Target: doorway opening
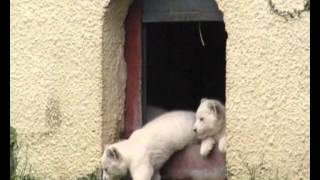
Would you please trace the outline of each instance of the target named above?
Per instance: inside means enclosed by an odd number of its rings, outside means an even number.
[[[166,110],[191,110],[195,111],[199,105],[201,98],[205,97],[217,99],[224,103],[225,97],[226,53],[225,55],[227,34],[225,30],[225,26],[223,21],[214,21],[210,22],[183,22],[145,23],[143,31],[143,41],[144,83],[144,91],[143,95],[145,106],[154,106],[162,108]],[[145,118],[143,122],[148,122]]]
[[[148,110],[148,106],[155,106],[167,110],[189,110],[196,111],[202,97],[218,99],[224,104],[225,100],[226,51],[227,34],[222,14],[214,0],[162,0],[135,0],[130,8],[126,21],[126,33],[125,56],[127,67],[126,106],[123,138],[128,138],[134,130],[139,128],[152,119]],[[225,155],[215,149],[205,161],[200,155],[200,145],[196,143],[174,154],[162,168],[161,174],[164,179],[190,179],[190,177],[198,177],[210,179],[225,179]],[[193,170],[198,171],[195,175]]]

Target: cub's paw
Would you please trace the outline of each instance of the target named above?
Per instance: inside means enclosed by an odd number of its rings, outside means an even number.
[[[208,156],[212,150],[213,148],[213,146],[207,146],[203,145],[202,147],[201,145],[200,151],[200,155],[205,158],[208,157]]]
[[[224,137],[219,141],[218,148],[221,153],[226,153],[227,147],[225,137]]]
[[[202,150],[201,149],[200,154],[203,158],[207,158],[208,156],[212,150],[213,149],[205,149],[207,150]]]
[[[215,144],[215,140],[212,138],[208,138],[204,140],[201,143],[200,151],[200,155],[203,157],[207,157],[209,155],[213,148]]]

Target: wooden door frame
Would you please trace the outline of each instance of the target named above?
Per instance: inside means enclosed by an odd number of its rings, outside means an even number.
[[[141,36],[142,32],[142,17],[141,0],[135,0],[129,8],[128,14],[125,21],[125,58],[127,65],[127,72],[126,93],[125,112],[124,133],[122,136],[127,139],[133,131],[138,128],[142,126],[142,66],[142,40]]]

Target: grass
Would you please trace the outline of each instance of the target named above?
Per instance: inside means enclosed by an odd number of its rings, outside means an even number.
[[[288,180],[290,179],[286,176],[281,177],[280,173],[279,172],[279,168],[272,169],[267,167],[266,164],[266,162],[264,160],[264,155],[263,153],[259,160],[257,163],[251,164],[247,162],[247,158],[242,158],[240,155],[241,161],[241,166],[244,168],[241,168],[245,171],[239,173],[247,174],[248,178],[244,180]],[[234,174],[230,171],[231,167],[227,167],[226,180],[235,179],[239,180],[235,176],[233,179]],[[268,176],[270,177],[266,177],[266,175]]]
[[[86,175],[87,176],[77,178],[77,180],[101,180],[101,172],[100,168],[96,168],[96,169],[95,171],[91,173]]]
[[[16,130],[12,127],[10,125],[10,180],[36,180],[36,178],[28,173],[27,172],[27,166],[28,162],[26,161],[22,170],[18,171],[17,172],[17,168],[18,162],[17,155],[19,148],[17,141],[17,134]],[[31,166],[29,166],[28,171],[29,173],[31,170]]]

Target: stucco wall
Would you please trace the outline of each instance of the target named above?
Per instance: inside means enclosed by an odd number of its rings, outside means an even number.
[[[130,1],[118,0],[112,2],[97,0],[86,0],[80,1],[66,0],[62,1],[50,0],[16,1],[10,0],[10,33],[11,37],[10,52],[10,122],[17,130],[21,149],[19,155],[20,169],[25,161],[32,166],[32,173],[42,179],[75,179],[93,171],[99,164],[102,146],[117,139],[122,126],[126,72],[123,56],[124,34],[123,24]],[[227,160],[233,179],[244,179],[247,173],[243,161],[251,166],[260,163],[260,158],[264,153],[265,168],[259,170],[265,178],[269,178],[278,168],[280,176],[290,179],[309,179],[309,65],[309,13],[302,13],[301,18],[286,20],[270,12],[267,1],[258,1],[244,0],[240,1],[224,0],[217,3],[223,12],[228,34],[227,51],[227,65],[226,94],[228,149]],[[282,10],[302,9],[303,0],[296,1],[290,0],[273,0],[276,6]]]
[[[218,1],[220,9],[224,12],[224,17],[228,34],[227,47],[226,103],[227,117],[228,148],[227,157],[229,171],[234,174],[232,179],[247,179],[248,175],[245,163],[248,163],[251,168],[260,163],[263,155],[265,164],[263,168],[258,168],[259,179],[275,179],[277,168],[280,179],[309,179],[309,162],[310,158],[309,151],[310,136],[309,131],[309,98],[310,92],[309,73],[310,65],[309,60],[310,42],[309,35],[310,31],[309,27],[310,19],[309,12],[302,13],[300,18],[291,19],[287,21],[271,12],[267,1],[260,1],[244,0],[240,1],[224,0]],[[292,0],[273,0],[277,9],[284,10],[303,9],[304,1],[300,0],[296,1]]]
[[[121,8],[108,10],[103,8],[110,3],[105,0],[84,0],[80,1],[70,0],[58,1],[54,0],[12,1],[10,3],[10,33],[11,37],[10,48],[11,52],[10,69],[10,121],[12,126],[16,128],[20,145],[19,158],[19,169],[23,169],[27,164],[27,174],[31,165],[31,174],[41,179],[74,179],[94,171],[100,164],[99,160],[102,150],[102,138],[107,142],[113,140],[117,137],[122,118],[123,110],[125,79],[125,66],[123,56],[123,41],[124,37],[123,24],[129,1],[118,1],[114,4],[122,3]],[[111,15],[104,18],[105,13]]]

